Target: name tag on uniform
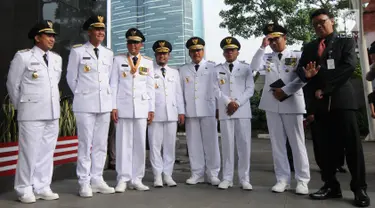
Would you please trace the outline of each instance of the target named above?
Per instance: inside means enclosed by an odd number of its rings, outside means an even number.
[[[221,74],[225,75],[227,73],[223,72],[219,72],[219,74]]]
[[[124,67],[128,67],[128,65],[127,64],[123,64],[120,66]]]
[[[90,60],[92,58],[90,57],[83,57],[83,60]]]
[[[31,62],[31,65],[40,65],[40,63],[38,62]]]
[[[334,59],[327,59],[327,69],[330,70],[335,69],[335,66]]]

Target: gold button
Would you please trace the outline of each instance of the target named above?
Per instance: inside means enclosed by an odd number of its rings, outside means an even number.
[[[230,82],[230,84],[233,84],[233,82]]]

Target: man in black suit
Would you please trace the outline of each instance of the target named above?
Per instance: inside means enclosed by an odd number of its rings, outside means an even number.
[[[354,204],[360,207],[366,207],[370,205],[370,200],[366,192],[367,186],[366,181],[364,157],[361,142],[359,136],[359,130],[355,113],[358,108],[354,94],[354,89],[350,82],[350,79],[355,69],[357,62],[357,57],[355,51],[356,44],[353,38],[343,37],[335,32],[333,28],[335,22],[332,14],[323,9],[319,9],[313,12],[310,19],[314,28],[318,38],[305,46],[297,69],[297,73],[301,80],[310,84],[313,89],[315,99],[311,101],[315,111],[314,118],[321,128],[321,145],[322,165],[321,177],[325,185],[315,193],[310,194],[310,198],[317,199],[341,198],[342,196],[340,185],[336,177],[336,168],[339,162],[340,153],[342,146],[337,144],[343,144],[345,149],[346,159],[352,178],[350,185],[355,197]]]

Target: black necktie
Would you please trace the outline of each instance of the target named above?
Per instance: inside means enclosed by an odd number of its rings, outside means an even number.
[[[231,63],[230,62],[229,67],[230,72],[232,72],[234,65]]]
[[[198,71],[199,65],[197,65],[199,64],[195,65],[195,70]]]
[[[94,48],[95,54],[98,59],[99,57],[98,52],[98,48]]]
[[[47,54],[44,54],[43,57],[46,64],[48,66]]]
[[[166,74],[166,69],[165,68],[161,68],[162,74],[164,78]]]
[[[133,62],[134,66],[135,66],[138,60],[138,58],[139,57],[135,56],[132,58]]]
[[[278,56],[278,57],[280,61],[282,57],[282,53],[279,53]]]

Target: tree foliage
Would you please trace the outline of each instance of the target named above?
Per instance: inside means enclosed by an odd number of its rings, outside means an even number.
[[[289,35],[289,44],[293,44],[297,41],[308,42],[314,37],[314,33],[310,23],[310,15],[313,10],[319,8],[328,8],[337,17],[339,11],[346,8],[349,8],[349,0],[305,0],[301,1],[297,0],[224,0],[224,3],[230,7],[229,9],[220,11],[220,16],[224,19],[220,24],[220,28],[227,28],[231,35],[237,35],[246,38],[263,36],[262,30],[265,24],[272,22],[276,22],[283,25],[287,28]]]

